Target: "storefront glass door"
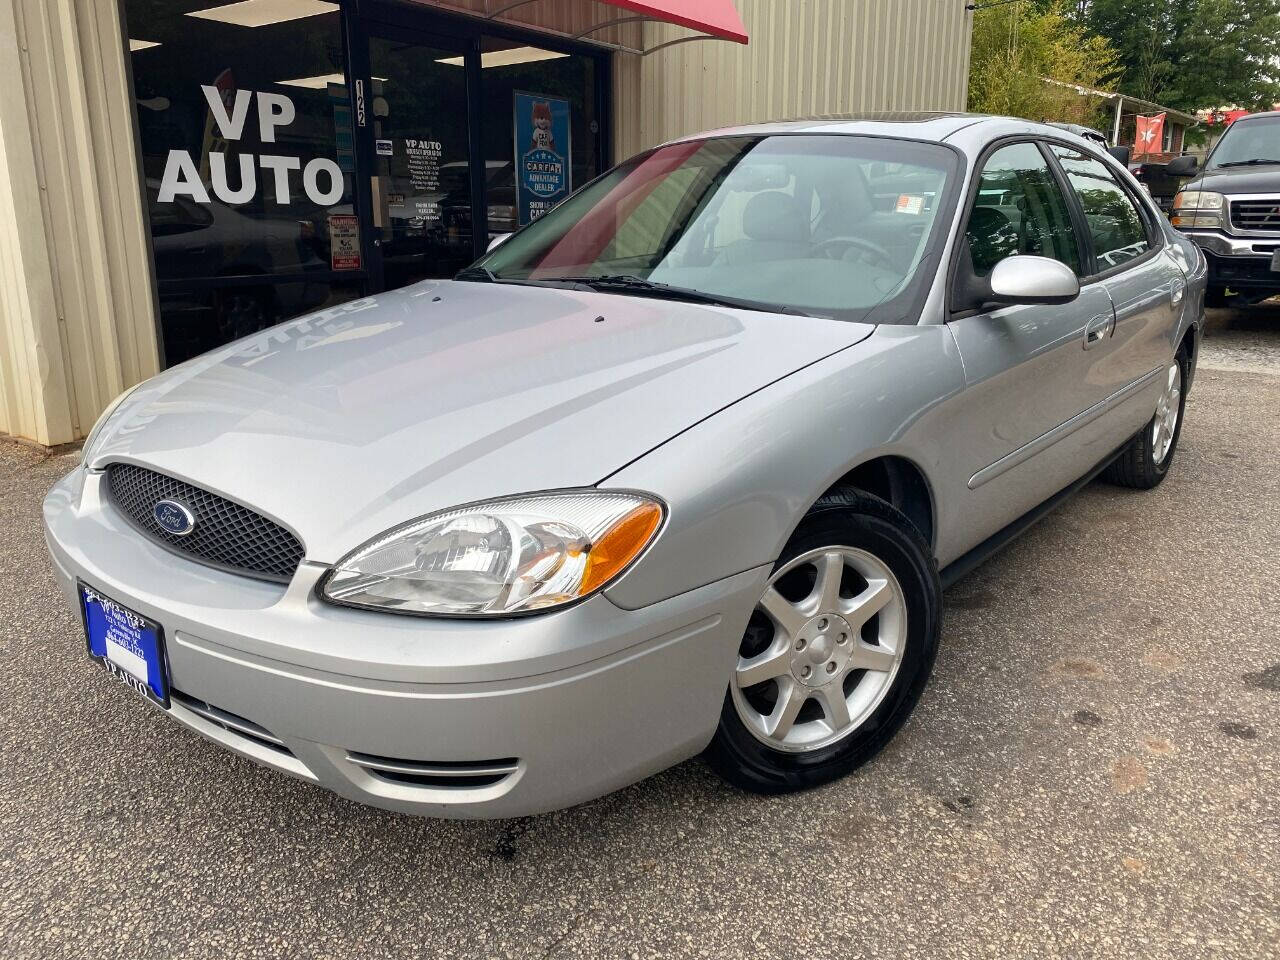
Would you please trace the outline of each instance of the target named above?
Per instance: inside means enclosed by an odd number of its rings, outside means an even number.
[[[466,47],[388,29],[385,36],[374,26],[368,39],[369,91],[366,122],[371,140],[370,214],[371,266],[377,283],[386,290],[427,278],[448,278],[474,259],[472,232],[472,183],[469,146]]]

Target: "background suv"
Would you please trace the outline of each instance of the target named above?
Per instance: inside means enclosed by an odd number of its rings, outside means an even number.
[[[1186,156],[1175,159],[1168,166],[1169,174],[1194,177],[1176,195],[1171,223],[1204,249],[1209,265],[1208,306],[1225,306],[1228,289],[1234,293],[1234,302],[1253,303],[1280,294],[1280,111],[1249,115],[1234,122],[1215,147],[1197,177],[1197,158]]]

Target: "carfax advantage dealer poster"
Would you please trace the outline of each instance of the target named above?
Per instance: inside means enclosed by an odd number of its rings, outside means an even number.
[[[520,225],[524,225],[540,217],[571,192],[571,142],[570,105],[567,100],[518,91],[514,95],[515,181]]]

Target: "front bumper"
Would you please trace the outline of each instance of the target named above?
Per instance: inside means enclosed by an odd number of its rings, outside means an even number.
[[[1271,269],[1273,254],[1280,246],[1280,237],[1268,238],[1264,237],[1244,238],[1230,236],[1219,231],[1183,230],[1186,235],[1201,247],[1208,262],[1210,285],[1250,288],[1280,289],[1280,273]]]
[[[46,535],[59,583],[69,602],[78,607],[77,577],[163,626],[174,698],[168,716],[239,754],[362,802],[407,813],[456,818],[509,817],[548,811],[600,796],[698,753],[713,736],[740,637],[769,570],[757,568],[637,610],[622,610],[600,594],[570,609],[524,619],[480,621],[418,619],[335,607],[316,600],[314,588],[325,567],[304,562],[288,587],[254,581],[197,564],[144,539],[100,497],[100,475],[79,469],[53,487],[44,504]]]

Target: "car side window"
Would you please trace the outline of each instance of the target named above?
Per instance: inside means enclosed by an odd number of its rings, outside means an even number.
[[[1080,274],[1079,246],[1072,223],[1067,200],[1045,158],[1034,143],[1022,142],[999,148],[987,158],[980,174],[977,193],[966,230],[974,271],[978,277],[986,277],[999,261],[1016,254],[1031,254],[1059,260]]]
[[[1051,148],[1062,167],[1083,208],[1100,270],[1104,271],[1141,256],[1151,247],[1143,219],[1134,201],[1103,163],[1077,150],[1054,144]]]

